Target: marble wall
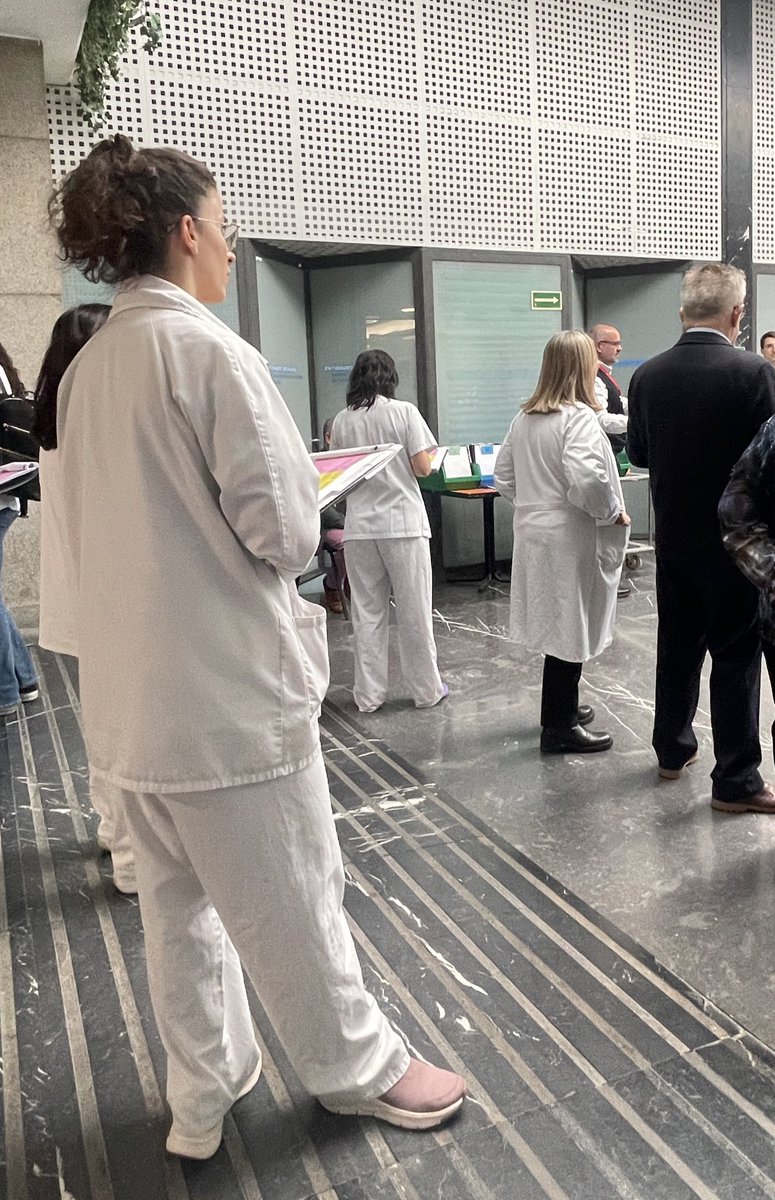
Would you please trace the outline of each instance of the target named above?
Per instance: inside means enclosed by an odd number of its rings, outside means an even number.
[[[0,178],[4,182],[0,194],[0,336],[27,387],[32,389],[52,326],[61,309],[61,286],[53,239],[47,225],[47,203],[52,184],[42,47],[36,42],[0,37]],[[4,594],[22,628],[36,628],[38,603],[39,505],[30,505],[31,519],[17,522],[7,537],[3,579]]]

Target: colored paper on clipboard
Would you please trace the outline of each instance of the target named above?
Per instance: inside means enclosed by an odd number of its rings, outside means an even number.
[[[28,461],[30,462],[14,462],[0,465],[0,493],[7,492],[34,477],[38,472],[38,462]]]
[[[403,448],[398,444],[383,444],[378,446],[345,448],[338,450],[313,453],[311,457],[320,473],[320,480],[318,506],[320,511],[336,502],[384,468]]]

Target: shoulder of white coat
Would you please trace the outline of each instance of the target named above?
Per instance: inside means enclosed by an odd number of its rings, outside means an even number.
[[[503,441],[506,442],[511,441],[513,435],[515,431],[522,422],[526,416],[521,407],[515,415],[512,420]]]
[[[598,423],[598,413],[585,403],[577,400],[571,405],[567,405],[563,406],[567,411],[566,421],[581,426],[586,425],[597,427]]]
[[[188,374],[197,369],[213,371],[230,369],[236,374],[247,374],[271,380],[266,360],[257,350],[227,326],[201,318],[198,314],[185,311],[164,310],[164,317],[154,323],[158,341],[164,341],[173,361],[179,360],[181,369]]]
[[[564,415],[563,438],[571,437],[587,441],[590,445],[595,444],[600,440],[607,441],[607,437],[602,428],[599,418],[599,414],[583,402],[576,401],[573,405],[563,406]]]

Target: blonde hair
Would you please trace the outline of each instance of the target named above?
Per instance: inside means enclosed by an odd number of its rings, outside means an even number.
[[[726,315],[732,308],[743,304],[746,292],[746,280],[743,271],[731,265],[719,263],[692,266],[683,277],[681,291],[681,309],[683,320],[691,322],[700,322],[705,319]]]
[[[564,330],[552,336],[544,349],[541,371],[537,387],[534,393],[521,407],[525,413],[544,413],[557,412],[562,406],[582,402],[595,411],[600,411],[601,407],[594,396],[594,382],[597,369],[597,356],[595,346],[590,336],[581,330]]]

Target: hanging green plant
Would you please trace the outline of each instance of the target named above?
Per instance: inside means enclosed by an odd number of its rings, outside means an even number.
[[[121,59],[126,50],[131,30],[136,27],[143,38],[143,50],[149,53],[155,50],[161,42],[162,32],[160,16],[149,8],[149,0],[91,0],[77,57],[74,82],[79,94],[79,111],[92,130],[99,131],[103,125],[107,109],[106,90],[109,79],[118,80],[120,76]]]

